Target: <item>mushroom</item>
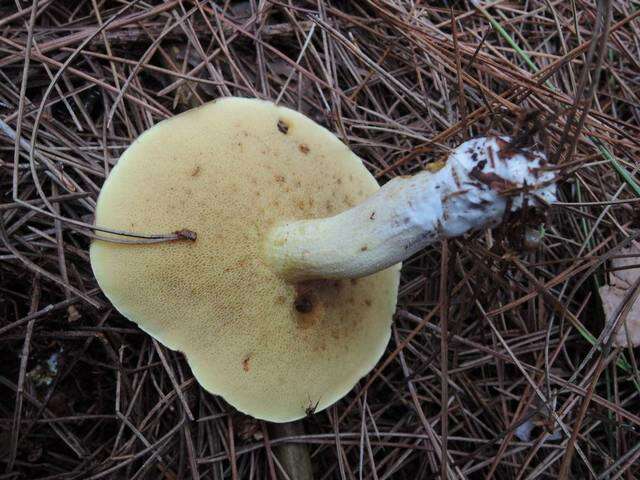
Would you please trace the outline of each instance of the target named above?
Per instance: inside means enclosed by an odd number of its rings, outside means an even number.
[[[298,112],[256,99],[224,98],[165,120],[145,132],[125,151],[102,187],[96,209],[96,225],[134,232],[192,231],[191,240],[148,244],[110,243],[108,236],[91,244],[91,264],[100,287],[119,311],[169,348],[183,351],[198,381],[206,390],[223,396],[234,407],[255,417],[276,422],[291,421],[328,407],[344,396],[377,363],[387,345],[397,297],[401,261],[431,243],[498,224],[506,213],[522,206],[527,192],[548,203],[555,199],[554,175],[543,168],[546,160],[540,152],[512,147],[507,137],[475,138],[454,150],[441,170],[390,180],[382,189],[360,160],[336,136]]]

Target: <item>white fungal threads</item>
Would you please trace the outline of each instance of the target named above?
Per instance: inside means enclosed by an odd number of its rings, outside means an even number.
[[[435,173],[425,171],[409,178],[395,178],[382,187],[377,193],[355,207],[333,217],[284,223],[271,231],[266,241],[266,258],[279,273],[289,280],[299,280],[362,277],[391,266],[439,239],[459,236],[467,232],[497,225],[507,212],[521,208],[525,197],[530,196],[530,204],[535,204],[534,194],[548,203],[555,201],[554,173],[541,169],[547,163],[544,154],[532,150],[511,148],[507,137],[484,137],[470,140],[457,147],[450,155],[445,166]]]

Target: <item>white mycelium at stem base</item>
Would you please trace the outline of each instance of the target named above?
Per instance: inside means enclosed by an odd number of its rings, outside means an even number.
[[[363,277],[391,266],[439,239],[459,236],[469,231],[495,226],[501,221],[507,210],[513,211],[522,207],[525,196],[534,194],[549,203],[555,200],[554,173],[544,170],[546,156],[533,150],[511,147],[507,137],[482,137],[465,142],[452,152],[443,168],[434,173],[424,171],[412,177],[401,177],[391,180],[375,194],[355,207],[329,218],[296,221],[283,224],[273,229],[268,235],[265,246],[265,254],[272,267],[288,280],[330,279]]]

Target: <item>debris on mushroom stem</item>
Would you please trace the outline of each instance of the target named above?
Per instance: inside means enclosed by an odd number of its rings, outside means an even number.
[[[463,143],[452,152],[443,167],[436,171],[424,171],[412,177],[397,177],[387,183],[375,194],[357,206],[330,218],[295,221],[278,226],[270,234],[267,247],[267,257],[276,270],[287,279],[304,280],[319,278],[355,278],[368,275],[398,263],[426,246],[444,238],[457,237],[470,231],[494,227],[502,221],[507,213],[520,209],[526,200],[531,207],[553,203],[556,198],[555,174],[546,168],[547,160],[545,154],[532,149],[513,146],[508,137],[479,137]]]
[[[543,153],[531,149],[511,147],[509,137],[482,137],[467,141],[454,150],[440,176],[441,185],[440,189],[447,192],[441,196],[442,204],[442,226],[444,237],[455,237],[470,231],[495,226],[500,223],[506,212],[519,210],[528,196],[531,205],[540,204],[540,199],[547,203],[553,203],[555,199],[555,173],[543,169],[548,161]]]

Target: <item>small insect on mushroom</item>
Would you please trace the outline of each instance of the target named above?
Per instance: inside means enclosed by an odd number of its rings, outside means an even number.
[[[309,403],[305,409],[305,413],[307,417],[308,416],[313,415],[316,411],[320,401],[320,399],[317,400],[315,404],[312,404],[310,399]]]
[[[235,408],[255,417],[276,422],[288,422],[333,405],[373,368],[387,347],[398,293],[400,262],[431,243],[499,224],[505,213],[520,208],[528,195],[533,205],[538,197],[551,204],[555,198],[554,175],[541,167],[545,155],[528,148],[512,147],[507,137],[473,138],[452,151],[442,168],[392,180],[381,188],[360,159],[332,133],[300,113],[257,99],[225,98],[156,124],[128,147],[104,183],[96,206],[95,223],[102,227],[126,231],[134,223],[137,232],[180,231],[181,241],[155,244],[117,244],[102,238],[91,243],[91,264],[98,283],[115,308],[169,348],[183,351],[198,382],[209,391],[223,396]],[[194,158],[199,159],[197,176],[192,176]],[[372,301],[376,308],[354,308]],[[351,282],[334,282],[343,279],[358,279]],[[329,178],[349,181],[327,182]]]

